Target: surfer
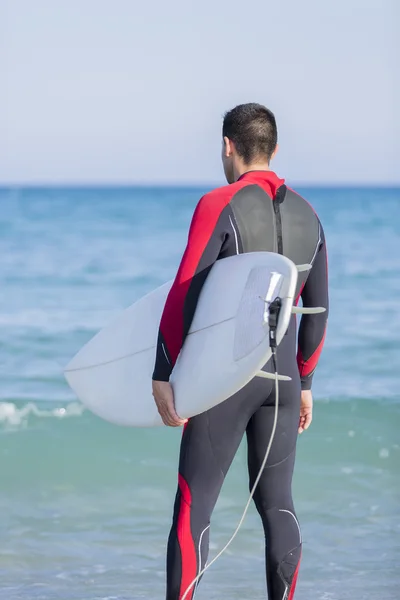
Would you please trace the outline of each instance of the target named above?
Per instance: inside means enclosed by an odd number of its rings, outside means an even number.
[[[247,438],[250,489],[258,474],[272,428],[275,394],[274,382],[257,377],[231,398],[204,413],[187,420],[182,419],[176,414],[172,387],[169,378],[191,324],[201,289],[212,266],[216,260],[243,252],[260,251],[280,252],[297,263],[312,263],[310,273],[299,274],[297,300],[301,297],[305,306],[321,306],[327,308],[326,313],[303,315],[296,341],[296,321],[293,315],[288,331],[278,349],[279,372],[292,378],[279,384],[279,413],[276,433],[266,467],[254,495],[255,504],[262,520],[266,541],[266,574],[269,600],[293,600],[302,549],[301,532],[293,504],[291,485],[294,466],[297,436],[311,425],[313,402],[311,389],[313,377],[324,343],[328,312],[327,254],[323,227],[309,204],[270,169],[270,163],[277,151],[277,126],[273,113],[259,104],[243,104],[226,113],[223,123],[222,161],[228,185],[212,191],[201,198],[195,210],[190,227],[187,245],[173,285],[168,296],[161,320],[153,379],[153,395],[163,422],[170,426],[184,426],[180,452],[178,485],[167,553],[167,600],[180,600],[188,587],[207,562],[210,519],[224,480],[244,434]],[[194,598],[197,583],[186,598]],[[272,373],[272,365],[268,362],[263,369]]]

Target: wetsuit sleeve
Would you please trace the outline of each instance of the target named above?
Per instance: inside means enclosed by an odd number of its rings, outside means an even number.
[[[193,216],[189,231],[187,245],[175,279],[167,298],[160,324],[157,347],[155,368],[153,374],[153,380],[168,381],[192,322],[200,293],[209,272],[219,255],[225,239],[224,229],[221,225],[221,208],[206,195],[199,201]]]
[[[308,307],[317,307],[321,306],[327,308],[324,313],[305,315],[302,316],[299,329],[297,361],[301,379],[301,386],[302,390],[307,390],[311,389],[313,376],[324,345],[329,307],[327,254],[325,239],[322,226],[320,230],[321,236],[321,240],[320,245],[314,260],[313,265],[301,294],[303,306]]]

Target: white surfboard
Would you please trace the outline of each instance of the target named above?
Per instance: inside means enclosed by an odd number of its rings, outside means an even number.
[[[292,261],[276,253],[254,252],[219,260],[212,268],[202,289],[190,330],[171,376],[177,413],[183,418],[192,417],[227,399],[250,381],[271,357],[269,341],[268,304],[278,296],[282,299],[277,332],[277,344],[281,341],[288,327],[297,283],[297,270]],[[109,325],[104,328],[81,349],[65,368],[65,378],[83,404],[95,414],[106,420],[119,425],[145,427],[163,424],[152,397],[151,381],[154,364],[159,324],[166,299],[173,282],[169,282],[144,297],[123,312]]]

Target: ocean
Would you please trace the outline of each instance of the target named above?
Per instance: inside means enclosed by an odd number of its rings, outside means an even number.
[[[62,368],[85,342],[124,308],[174,275],[185,243],[188,225],[196,202],[208,188],[31,188],[0,189],[0,598],[6,600],[128,600],[164,598],[165,549],[177,481],[176,473],[180,431],[167,429],[140,430],[120,428],[104,422],[83,409],[63,379]],[[313,426],[299,438],[294,485],[295,504],[304,537],[303,557],[295,600],[392,600],[400,597],[400,434],[400,189],[299,189],[318,211],[326,232],[329,258],[331,308],[326,345],[314,379],[315,408]],[[263,532],[253,506],[239,534],[225,555],[206,574],[196,595],[199,600],[265,599]],[[213,516],[210,557],[214,556],[234,531],[247,499],[246,449],[243,443],[229,473]]]

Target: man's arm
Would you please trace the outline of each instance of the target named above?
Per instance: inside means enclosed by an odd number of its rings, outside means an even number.
[[[302,390],[310,390],[314,373],[324,344],[328,316],[329,304],[327,254],[324,233],[320,225],[321,242],[312,266],[301,295],[304,307],[317,307],[321,306],[327,309],[324,313],[305,315],[302,316],[299,330],[297,359],[301,380],[301,386]]]
[[[168,381],[192,322],[200,293],[209,272],[219,255],[225,238],[225,231],[219,222],[223,207],[218,208],[211,195],[206,195],[199,202],[194,213],[190,227],[186,248],[175,279],[166,301],[160,324],[157,347],[156,360],[153,376],[153,380],[160,381]]]

